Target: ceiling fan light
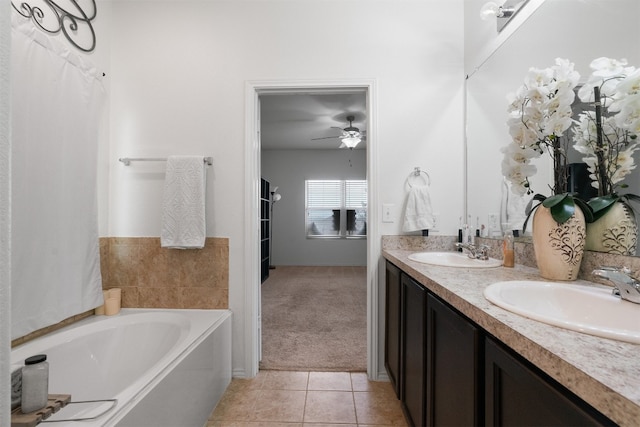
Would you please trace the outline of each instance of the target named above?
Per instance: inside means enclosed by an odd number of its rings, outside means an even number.
[[[342,143],[347,147],[351,149],[357,146],[360,141],[361,143],[361,138],[357,137],[351,136],[341,139]]]

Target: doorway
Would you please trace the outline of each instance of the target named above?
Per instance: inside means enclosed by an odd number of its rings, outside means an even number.
[[[261,287],[261,370],[298,370],[360,372],[366,371],[366,225],[367,202],[366,179],[366,91],[361,90],[295,94],[260,94],[261,168],[262,185],[271,189],[272,197],[269,222],[272,233],[267,237],[271,247],[271,268]],[[342,139],[355,143],[350,149]]]
[[[255,376],[258,372],[261,340],[260,262],[259,207],[258,199],[261,173],[260,154],[260,94],[327,93],[345,91],[363,91],[366,95],[367,134],[367,146],[366,163],[368,194],[367,242],[366,246],[367,260],[366,270],[367,290],[367,372],[369,379],[378,380],[378,269],[380,253],[380,237],[378,233],[377,220],[376,165],[376,116],[375,112],[376,86],[374,80],[337,80],[339,81],[279,82],[248,82],[246,86],[246,185],[247,227],[245,251],[245,261],[247,276],[245,298],[245,375],[249,377]]]

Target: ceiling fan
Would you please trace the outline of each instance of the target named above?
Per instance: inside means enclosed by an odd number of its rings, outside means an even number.
[[[355,117],[352,115],[346,117],[347,121],[349,121],[349,126],[344,128],[334,127],[330,128],[340,129],[343,133],[341,135],[326,137],[318,138],[314,138],[311,140],[319,140],[328,139],[339,138],[342,142],[339,148],[347,148],[352,149],[358,145],[365,138],[364,134],[365,130],[361,132],[358,128],[353,126],[352,122],[354,121]]]

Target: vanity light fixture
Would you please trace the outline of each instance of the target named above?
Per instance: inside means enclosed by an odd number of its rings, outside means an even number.
[[[514,14],[515,10],[512,8],[506,8],[503,6],[501,6],[494,2],[488,2],[483,5],[480,11],[480,16],[482,20],[487,20],[493,17],[500,18],[510,17]]]
[[[492,18],[496,18],[496,23],[497,31],[499,32],[506,26],[509,21],[528,0],[504,0],[502,6],[494,2],[487,2],[481,7],[480,14],[480,18],[483,20],[488,20]]]

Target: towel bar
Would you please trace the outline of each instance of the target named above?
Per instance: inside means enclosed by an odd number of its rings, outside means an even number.
[[[420,177],[423,173],[426,177],[425,181],[428,187],[431,183],[429,174],[425,171],[420,169],[420,167],[415,167],[413,172],[408,176],[406,182],[409,187],[412,187],[411,180],[412,177]]]
[[[129,166],[132,161],[165,161],[168,159],[166,158],[137,158],[123,157],[118,159],[121,162],[126,166]],[[203,157],[203,161],[208,165],[212,165],[212,161],[213,161],[212,157]]]

